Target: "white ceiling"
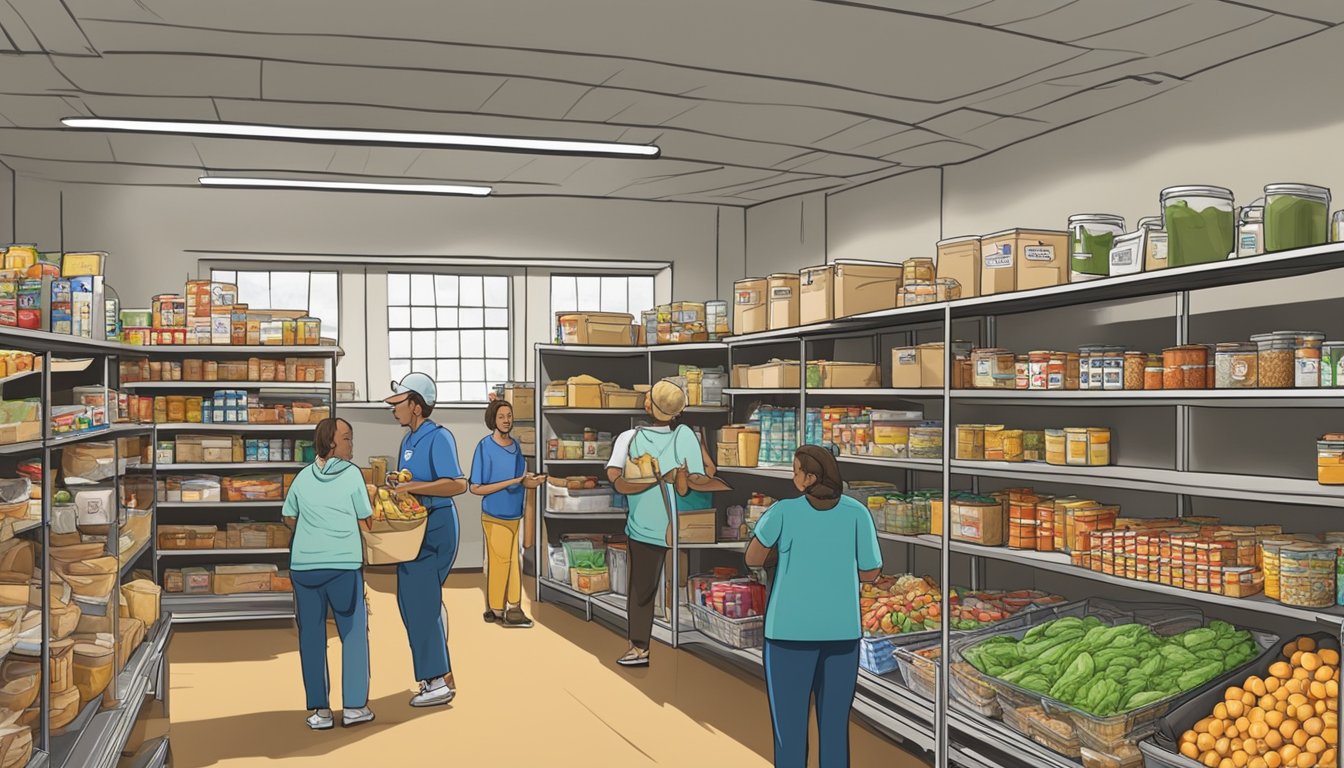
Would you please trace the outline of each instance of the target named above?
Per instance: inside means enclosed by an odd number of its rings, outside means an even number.
[[[24,177],[112,184],[192,185],[200,175],[262,175],[339,180],[487,183],[506,196],[559,195],[648,199],[744,206],[810,191],[833,190],[922,167],[954,164],[1188,84],[1210,68],[1344,24],[1344,4],[1334,0],[1179,0],[680,0],[673,2],[589,0],[479,0],[464,3],[415,0],[4,0],[0,10],[0,160]],[[81,132],[62,129],[58,120],[71,116],[252,122],[278,125],[466,133],[656,143],[663,149],[657,161]]]

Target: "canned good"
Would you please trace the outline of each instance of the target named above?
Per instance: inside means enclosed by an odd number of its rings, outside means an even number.
[[[1334,605],[1336,600],[1336,587],[1335,580],[1337,551],[1335,547],[1316,544],[1301,543],[1283,547],[1279,551],[1280,571],[1280,601],[1287,605],[1306,607],[1323,607]]]
[[[1317,443],[1317,453],[1318,483],[1325,485],[1344,485],[1344,434],[1325,434]]]
[[[1258,384],[1257,345],[1239,342],[1218,344],[1215,356],[1215,387],[1220,389],[1233,388],[1255,388]]]
[[[1301,388],[1317,388],[1321,386],[1321,375],[1323,346],[1325,334],[1317,332],[1305,332],[1297,335],[1294,353],[1294,386]]]
[[[1084,428],[1067,428],[1064,430],[1065,436],[1066,464],[1070,466],[1087,466],[1089,462],[1089,451],[1088,430]]]
[[[1028,390],[1044,390],[1048,389],[1050,370],[1051,353],[1043,351],[1035,351],[1028,354]],[[1061,375],[1062,373],[1062,360],[1061,362]]]
[[[983,460],[985,456],[985,437],[986,427],[982,425],[957,425],[956,430],[956,456],[957,460]]]
[[[1046,429],[1045,434],[1045,460],[1047,464],[1062,466],[1068,464],[1067,457],[1066,432],[1062,429]]]
[[[1264,592],[1265,596],[1276,600],[1280,598],[1280,553],[1283,548],[1296,544],[1296,540],[1285,538],[1269,538],[1261,540],[1259,552],[1260,556],[1260,566],[1264,573]]]
[[[1295,380],[1295,353],[1297,332],[1275,332],[1252,336],[1251,341],[1257,344],[1258,370],[1259,388],[1292,388]]]
[[[1029,388],[1030,375],[1029,370],[1030,365],[1028,356],[1022,355],[1018,355],[1015,361],[1015,388],[1018,390],[1025,390]]]

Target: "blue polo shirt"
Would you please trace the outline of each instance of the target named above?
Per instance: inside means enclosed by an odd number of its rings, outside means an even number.
[[[778,547],[778,563],[765,614],[764,637],[773,640],[798,641],[833,641],[856,640],[862,637],[858,572],[880,568],[882,560],[874,522],[867,507],[849,496],[842,496],[835,508],[821,511],[813,507],[806,496],[777,501],[764,513],[754,529],[754,537],[767,547]]]
[[[450,431],[430,421],[426,421],[416,430],[406,435],[403,439],[398,457],[398,469],[409,469],[413,480],[419,482],[430,482],[442,479],[460,479],[464,477],[460,467],[454,437]],[[418,500],[432,513],[441,510],[456,510],[451,497],[418,496]]]
[[[471,466],[470,483],[474,485],[488,485],[524,476],[527,468],[518,443],[515,439],[508,447],[499,445],[492,435],[487,435],[476,447]],[[497,519],[506,520],[521,519],[524,511],[525,489],[520,483],[484,496],[482,500],[482,509],[485,514]]]

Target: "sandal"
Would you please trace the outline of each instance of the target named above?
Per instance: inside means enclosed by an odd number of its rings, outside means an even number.
[[[649,665],[649,654],[647,650],[642,650],[631,647],[626,654],[617,660],[617,664],[626,667],[645,667]]]

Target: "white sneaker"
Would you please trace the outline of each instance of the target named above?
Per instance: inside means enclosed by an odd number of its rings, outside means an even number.
[[[410,700],[411,707],[430,707],[448,704],[455,696],[455,689],[447,684],[443,677],[429,683],[422,683],[420,692]]]
[[[343,710],[342,716],[343,726],[349,728],[364,723],[371,722],[376,718],[371,709],[366,706],[358,709],[349,709]]]
[[[334,726],[334,719],[330,710],[315,710],[306,720],[307,726],[314,731],[331,730]]]

